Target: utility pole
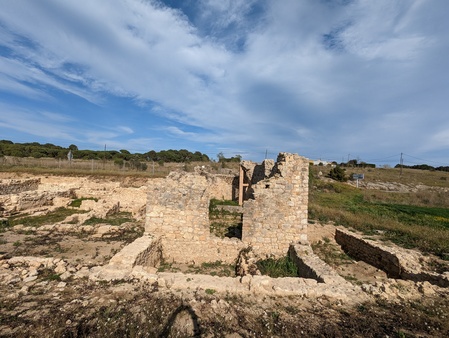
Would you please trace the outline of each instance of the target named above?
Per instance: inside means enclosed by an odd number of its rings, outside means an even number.
[[[403,154],[401,151],[400,164],[400,177],[402,177],[403,167]]]
[[[104,151],[103,166],[103,170],[105,170],[106,160],[106,145],[105,143]]]

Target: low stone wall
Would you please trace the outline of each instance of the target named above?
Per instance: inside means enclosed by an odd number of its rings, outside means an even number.
[[[336,273],[336,271],[313,253],[313,249],[308,245],[296,243],[291,245],[289,249],[289,255],[298,268],[300,277],[315,279],[318,283],[334,284],[349,285],[345,279]]]
[[[21,193],[21,192],[37,190],[40,183],[40,179],[30,179],[26,180],[2,180],[0,183],[0,195],[15,194]]]
[[[129,269],[137,265],[156,267],[159,265],[162,255],[160,238],[156,240],[149,236],[144,236],[137,239],[133,242],[124,247],[121,251],[112,257],[109,263],[110,266],[113,266],[119,269]]]
[[[375,243],[345,231],[336,228],[335,240],[349,256],[356,258],[376,267],[386,272],[389,278],[400,278],[401,274],[401,268],[398,257],[384,248],[379,247]]]
[[[207,262],[213,262],[220,261],[224,263],[231,264],[235,263],[240,252],[246,245],[236,238],[226,238],[222,239],[214,236],[212,236],[206,241],[171,241],[167,238],[162,239],[163,259],[168,262],[174,262],[190,264],[201,264]]]
[[[377,242],[362,238],[362,236],[339,229],[336,229],[335,239],[345,252],[352,257],[359,259],[380,269],[386,272],[389,278],[397,278],[411,280],[419,282],[426,281],[442,287],[449,287],[449,274],[441,275],[433,272],[425,271],[420,263],[424,258],[420,253],[410,250],[403,249],[398,247],[389,247],[377,243]]]

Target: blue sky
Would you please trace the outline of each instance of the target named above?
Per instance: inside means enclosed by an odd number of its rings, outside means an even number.
[[[273,158],[281,151],[293,152],[314,159],[341,161],[354,158],[379,164],[397,164],[403,152],[405,164],[449,165],[449,19],[449,0],[168,0],[164,1],[124,0],[107,1],[79,0],[1,0],[0,23],[0,138],[20,142],[52,143],[67,147],[74,143],[81,149],[126,149],[133,152],[182,148],[205,153],[215,159],[219,151],[228,157],[238,154],[245,159],[259,161],[266,156]]]

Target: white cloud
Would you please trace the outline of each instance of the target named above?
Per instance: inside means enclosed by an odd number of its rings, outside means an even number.
[[[193,3],[195,13],[183,13],[155,1],[122,0],[115,3],[72,0],[48,1],[6,2],[0,12],[0,35],[3,45],[13,52],[0,60],[0,90],[32,99],[58,102],[58,97],[47,88],[56,89],[82,98],[99,106],[108,104],[108,96],[131,98],[140,109],[148,108],[148,116],[133,123],[126,121],[122,125],[106,127],[98,133],[92,128],[86,132],[86,139],[97,144],[114,142],[141,139],[138,128],[143,125],[166,133],[173,139],[241,150],[246,147],[258,152],[269,147],[277,150],[338,153],[350,147],[371,152],[382,152],[404,147],[421,126],[419,136],[421,144],[445,139],[444,133],[436,135],[431,123],[448,124],[447,117],[440,117],[446,106],[448,82],[444,71],[448,65],[449,42],[445,32],[449,29],[444,13],[449,7],[448,2],[369,0],[340,1],[290,0],[281,1],[205,0]],[[183,128],[174,127],[172,122],[183,123]]]
[[[132,128],[125,126],[118,126],[117,130],[118,129],[121,133],[122,132],[126,134],[133,134],[134,132]]]

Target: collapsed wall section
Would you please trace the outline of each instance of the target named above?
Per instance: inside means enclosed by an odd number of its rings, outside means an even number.
[[[256,184],[252,184],[249,189],[253,198],[244,202],[243,209],[243,220],[242,241],[252,246],[253,250],[259,254],[285,255],[288,250],[290,243],[300,241],[307,241],[308,184],[308,177],[309,163],[307,159],[296,154],[280,153],[269,177],[264,179],[259,179]]]

